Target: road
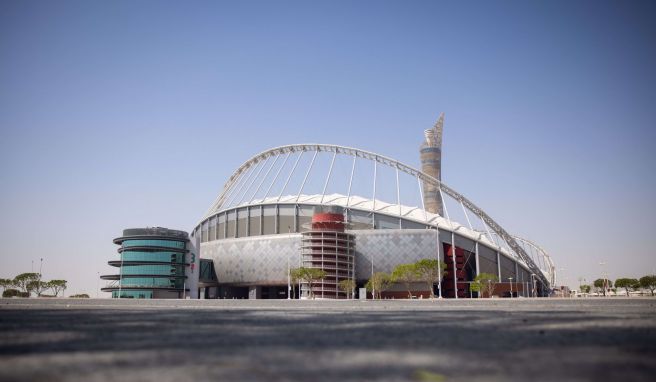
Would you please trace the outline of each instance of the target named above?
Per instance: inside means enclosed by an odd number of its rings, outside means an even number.
[[[0,381],[417,381],[599,381],[604,380],[653,381],[656,375],[656,298],[527,299],[388,301],[180,300],[33,299],[0,299]]]

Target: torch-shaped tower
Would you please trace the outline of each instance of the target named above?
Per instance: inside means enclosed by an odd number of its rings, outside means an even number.
[[[432,129],[428,129],[424,131],[425,140],[420,147],[420,152],[421,168],[423,172],[441,181],[441,152],[442,140],[444,117],[444,113],[441,113],[438,120]],[[426,210],[432,213],[436,213],[442,216],[443,212],[442,200],[438,191],[438,187],[424,183],[423,190],[424,205]]]

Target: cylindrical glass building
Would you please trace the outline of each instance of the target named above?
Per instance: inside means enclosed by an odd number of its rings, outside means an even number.
[[[114,239],[114,243],[121,246],[117,249],[121,258],[107,263],[119,269],[118,274],[100,276],[103,279],[111,282],[101,290],[111,292],[113,298],[182,298],[186,285],[185,267],[189,265],[186,260],[188,249],[189,238],[187,232],[158,227],[151,228],[137,228],[124,230],[121,237]]]

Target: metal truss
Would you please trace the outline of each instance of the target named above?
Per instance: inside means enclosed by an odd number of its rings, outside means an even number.
[[[556,279],[556,268],[554,263],[550,255],[541,247],[535,243],[527,239],[516,236],[512,237],[519,243],[524,245],[525,250],[528,246],[529,251],[534,254],[533,258],[537,261],[537,264],[543,266],[543,273],[546,272],[546,275],[551,284],[551,285],[555,285]]]
[[[306,152],[323,152],[327,152],[354,157],[372,161],[376,164],[381,164],[405,173],[418,179],[419,183],[423,182],[437,187],[440,192],[449,196],[480,219],[487,227],[506,243],[509,247],[526,265],[529,269],[543,284],[547,290],[552,286],[554,276],[553,265],[549,256],[542,256],[548,261],[547,274],[534,262],[532,258],[517,241],[519,240],[529,245],[533,248],[539,249],[539,247],[523,239],[518,239],[509,233],[483,210],[457,191],[429,175],[389,157],[372,152],[344,146],[327,144],[293,144],[269,149],[254,156],[242,164],[226,182],[221,192],[203,218],[203,220],[220,211],[226,201],[234,198],[234,187],[249,170],[272,157],[297,153],[301,155]],[[246,177],[246,183],[251,178],[252,172]],[[375,202],[375,187],[373,201]],[[546,254],[542,249],[541,253]]]

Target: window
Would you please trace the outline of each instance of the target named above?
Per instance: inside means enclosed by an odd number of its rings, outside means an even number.
[[[127,250],[122,252],[121,256],[123,261],[138,261],[161,262],[175,262],[182,263],[183,261],[184,254],[180,253],[159,251],[155,252],[151,252],[135,251]]]
[[[221,213],[218,218],[217,233],[217,239],[224,239],[225,237],[226,221],[226,217],[225,213]]]
[[[295,222],[296,220],[296,205],[279,205],[279,226],[278,233],[282,233],[295,232],[296,226]]]
[[[484,246],[479,245],[479,273],[487,273],[495,275],[499,274],[498,273],[496,252]]]
[[[247,237],[248,235],[248,209],[246,208],[241,208],[237,210],[238,214],[237,227],[237,237]]]
[[[236,234],[236,211],[234,210],[230,210],[232,211],[227,212],[227,233],[226,238],[234,238]]]
[[[426,229],[427,227],[425,224],[419,223],[412,221],[404,219],[401,219],[401,227],[404,229]]]
[[[204,221],[202,224],[202,229],[201,242],[205,242],[208,241],[208,230],[209,228],[208,221]]]
[[[148,246],[174,248],[184,249],[186,242],[177,241],[169,240],[147,239],[138,239],[134,240],[127,240],[123,241],[122,246],[124,248],[139,246],[141,247]]]
[[[314,207],[310,205],[300,205],[299,208],[298,222],[299,228],[297,231],[300,232],[306,231],[310,229],[311,220],[314,213]]]
[[[375,229],[399,229],[400,227],[399,222],[399,218],[380,214],[375,214]]]
[[[270,235],[276,233],[276,205],[269,205],[263,206],[262,229],[264,235]]]
[[[504,282],[508,282],[509,277],[513,277],[513,280],[516,280],[515,268],[515,264],[514,260],[512,260],[503,255],[500,255],[501,273],[501,279],[500,281]]]
[[[348,218],[350,225],[350,229],[355,230],[364,230],[373,228],[372,213],[363,211],[355,210],[352,209],[348,211]]]
[[[249,236],[255,236],[260,235],[260,223],[261,207],[259,206],[249,208],[250,215],[249,220]]]
[[[209,221],[209,232],[208,241],[211,241],[216,240],[216,222],[217,218],[216,217],[212,217]]]

